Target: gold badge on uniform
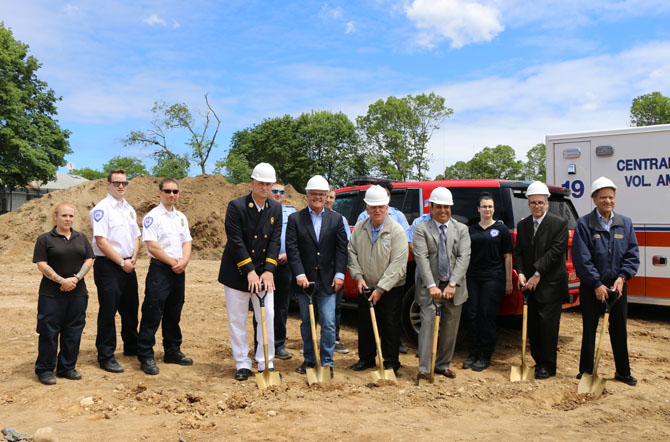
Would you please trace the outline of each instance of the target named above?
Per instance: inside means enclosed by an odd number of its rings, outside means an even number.
[[[129,217],[132,219],[134,219],[134,215],[133,212],[129,212]]]
[[[185,225],[184,220],[182,217],[181,222],[182,227],[186,226]]]
[[[253,208],[254,205],[251,201],[249,204],[249,208]]]
[[[273,223],[274,225],[274,217],[271,217],[270,221],[272,225]]]

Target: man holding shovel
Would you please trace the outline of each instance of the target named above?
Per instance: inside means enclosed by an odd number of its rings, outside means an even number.
[[[369,302],[374,303],[381,342],[381,347],[384,364],[380,369],[393,369],[394,373],[400,368],[399,355],[400,333],[400,316],[402,293],[405,282],[408,253],[408,244],[405,230],[395,221],[388,216],[388,206],[390,199],[385,189],[377,185],[373,185],[366,191],[364,199],[369,218],[358,222],[355,227],[348,246],[349,270],[357,285],[359,294],[363,293],[365,289],[374,288],[371,294],[358,297],[359,322],[358,333],[358,345],[359,361],[350,367],[354,372],[376,367],[375,359],[376,349],[371,318],[369,314]]]
[[[321,175],[315,175],[306,184],[306,196],[308,207],[289,216],[286,234],[286,248],[288,260],[292,273],[296,275],[296,285],[304,289],[308,288],[311,281],[315,283],[313,298],[321,327],[320,352],[320,361],[323,367],[331,367],[328,376],[333,377],[333,353],[335,346],[335,321],[336,293],[343,286],[347,260],[347,239],[341,215],[325,208],[326,196],[329,190],[329,184]],[[304,362],[296,369],[297,373],[306,374],[308,368],[314,368],[317,360],[310,325],[309,300],[303,293],[297,293],[302,322],[300,327],[304,348]]]
[[[282,226],[282,212],[281,205],[269,197],[272,186],[276,181],[275,169],[269,163],[260,163],[252,170],[251,193],[231,201],[226,211],[225,226],[227,241],[222,257],[218,279],[224,286],[232,349],[237,371],[234,379],[241,381],[247,380],[251,375],[251,360],[248,355],[248,346],[246,332],[246,324],[250,296],[253,306],[255,318],[259,324],[257,335],[262,337],[261,310],[260,300],[256,294],[266,291],[265,300],[266,313],[267,343],[269,353],[266,362],[263,349],[264,343],[260,339],[255,353],[259,372],[263,372],[266,368],[273,370],[274,349],[274,310],[273,306],[274,274],[277,268]]]
[[[448,378],[455,378],[455,374],[449,367],[454,352],[462,308],[468,297],[465,278],[471,256],[470,239],[467,226],[450,217],[453,204],[452,194],[447,188],[437,187],[432,192],[429,200],[430,204],[431,220],[422,223],[417,226],[413,236],[414,252],[418,273],[416,284],[415,300],[420,307],[421,325],[419,336],[419,355],[420,365],[417,380],[427,379],[432,371]],[[435,357],[435,366],[432,366],[433,331],[436,318],[436,308],[441,310],[440,320],[439,343]]]
[[[608,289],[618,292],[619,299],[611,308],[609,320],[609,331],[616,369],[615,379],[632,386],[637,385],[637,380],[631,374],[628,355],[626,326],[627,318],[627,305],[626,282],[636,274],[640,263],[638,245],[631,219],[614,212],[616,185],[607,177],[601,177],[593,182],[591,196],[596,207],[591,213],[581,217],[578,221],[573,239],[572,252],[575,269],[580,280],[580,298],[583,328],[579,373],[577,377],[581,379],[583,373],[593,374],[594,366],[594,346],[599,317],[604,308]]]

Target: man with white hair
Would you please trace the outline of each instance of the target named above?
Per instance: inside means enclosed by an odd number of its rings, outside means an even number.
[[[593,182],[591,196],[596,207],[592,212],[578,219],[573,239],[572,250],[573,263],[580,281],[580,299],[583,327],[580,363],[578,378],[584,373],[593,374],[595,340],[599,317],[603,311],[608,295],[607,288],[618,292],[618,299],[611,309],[609,320],[609,331],[616,369],[615,379],[632,386],[637,385],[637,379],[632,376],[628,356],[626,323],[627,319],[627,292],[626,282],[636,274],[640,263],[638,244],[631,219],[614,212],[616,185],[607,177],[601,177]]]
[[[532,356],[536,362],[535,379],[545,379],[556,375],[557,347],[562,304],[568,295],[568,276],[565,263],[567,254],[568,236],[567,221],[549,212],[549,188],[543,183],[535,180],[527,189],[526,194],[531,215],[522,219],[517,225],[517,236],[514,256],[520,289],[528,294],[528,334]]]
[[[318,310],[318,319],[321,326],[320,353],[321,366],[330,367],[330,375],[333,376],[333,353],[336,341],[335,313],[336,305],[336,294],[343,286],[347,260],[347,239],[341,215],[325,208],[326,197],[329,190],[329,184],[321,175],[315,175],[307,182],[306,189],[307,207],[289,216],[286,234],[286,247],[289,265],[296,279],[296,285],[307,290],[311,281],[314,285],[312,293],[314,308]],[[309,299],[299,291],[298,300],[302,322],[300,328],[304,349],[304,363],[295,370],[301,374],[306,374],[308,368],[314,368],[316,360],[314,344],[312,340],[309,307]]]
[[[385,369],[392,368],[396,373],[400,367],[399,356],[400,332],[400,314],[403,289],[405,283],[408,254],[408,244],[405,230],[395,221],[388,216],[389,197],[385,189],[377,185],[373,185],[366,192],[364,200],[369,217],[356,224],[348,246],[349,270],[357,285],[359,294],[358,301],[359,316],[358,337],[358,345],[359,361],[349,367],[356,372],[375,367],[376,350],[368,302],[374,302]],[[370,295],[363,295],[364,289],[375,288]]]
[[[273,371],[274,347],[274,311],[273,306],[274,276],[278,263],[282,225],[282,209],[279,203],[268,197],[276,177],[274,168],[268,163],[260,163],[252,170],[251,193],[231,201],[226,211],[225,226],[227,241],[222,257],[218,279],[224,286],[232,349],[237,371],[234,379],[241,381],[248,379],[251,374],[251,360],[248,356],[249,351],[246,333],[246,321],[250,296],[258,325],[257,333],[260,338],[256,350],[256,358],[259,372],[269,369]],[[256,294],[263,290],[267,292],[265,299],[268,348],[268,362],[264,359],[260,312],[260,302]]]

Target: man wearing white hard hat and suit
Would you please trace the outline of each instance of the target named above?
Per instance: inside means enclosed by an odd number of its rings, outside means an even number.
[[[347,238],[341,215],[325,208],[326,196],[329,191],[329,184],[323,176],[315,175],[307,182],[306,189],[307,207],[289,216],[286,234],[286,246],[288,262],[295,277],[297,286],[307,289],[310,281],[315,283],[313,298],[314,308],[318,310],[318,319],[321,326],[320,353],[321,365],[330,367],[332,378],[333,356],[336,335],[335,322],[336,293],[343,286],[347,260]],[[302,322],[300,328],[304,349],[304,362],[296,371],[301,374],[305,374],[308,368],[314,368],[316,360],[311,332],[308,298],[298,289],[298,300]]]
[[[453,199],[451,192],[446,187],[437,187],[432,192],[429,199],[432,219],[417,225],[413,237],[413,248],[418,273],[416,281],[415,300],[420,307],[421,325],[418,351],[420,363],[418,379],[427,379],[430,371],[434,323],[436,316],[436,309],[441,309],[439,338],[436,359],[435,373],[440,374],[448,378],[454,378],[455,374],[450,368],[456,342],[462,308],[468,297],[465,279],[471,255],[470,238],[467,227],[450,216]]]
[[[568,276],[565,262],[567,253],[568,235],[567,221],[549,212],[549,188],[543,183],[535,180],[527,189],[526,194],[531,215],[524,218],[517,224],[517,235],[514,256],[520,289],[528,293],[528,334],[532,356],[536,363],[535,372],[535,379],[546,379],[556,374],[557,349],[562,304],[568,295]]]
[[[371,294],[358,297],[358,315],[359,319],[358,338],[359,361],[350,367],[355,372],[375,367],[376,349],[368,302],[373,301],[375,308],[385,369],[392,368],[396,373],[400,366],[399,358],[400,330],[400,311],[403,287],[405,283],[408,254],[408,244],[405,230],[395,221],[388,216],[388,206],[390,198],[381,186],[373,185],[366,191],[364,199],[369,218],[357,222],[348,245],[348,264],[349,272],[356,281],[359,293],[368,288],[375,288]]]
[[[274,306],[273,301],[274,279],[281,242],[282,218],[282,209],[279,203],[268,197],[277,178],[274,169],[269,163],[260,163],[252,170],[251,193],[231,201],[226,211],[225,226],[227,241],[222,257],[218,279],[224,286],[232,349],[237,371],[234,378],[243,382],[251,375],[251,360],[248,355],[248,346],[246,332],[246,323],[250,296],[258,325],[256,330],[259,338],[256,350],[256,359],[259,371],[263,371],[267,368],[273,370],[274,348]],[[251,293],[260,293],[262,284],[267,292],[265,303],[269,362],[264,360],[259,299]]]

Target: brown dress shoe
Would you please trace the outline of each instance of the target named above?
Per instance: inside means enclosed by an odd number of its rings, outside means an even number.
[[[436,369],[434,374],[438,374],[446,377],[452,379],[456,377],[456,375],[451,369],[447,369],[441,370]]]

